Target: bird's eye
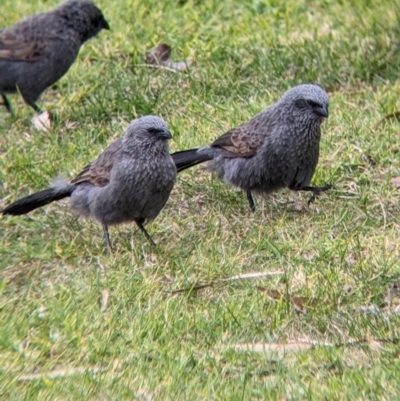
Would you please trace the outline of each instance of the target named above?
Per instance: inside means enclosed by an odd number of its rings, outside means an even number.
[[[154,135],[161,132],[163,130],[156,128],[150,128],[149,127],[148,132]]]
[[[307,100],[307,104],[313,108],[320,108],[321,106],[320,104],[316,102],[311,100]]]
[[[303,109],[307,107],[307,102],[303,99],[298,99],[295,103],[296,107],[300,109]]]

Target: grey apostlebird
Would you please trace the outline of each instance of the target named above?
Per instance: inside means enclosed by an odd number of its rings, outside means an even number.
[[[313,192],[308,204],[314,201],[319,193],[330,188],[330,184],[320,187],[309,186],[317,165],[319,156],[320,126],[324,119],[328,117],[328,110],[329,100],[325,91],[319,86],[310,84],[303,84],[295,87],[286,92],[280,100],[263,111],[244,124],[232,129],[215,140],[210,146],[178,152],[171,154],[179,172],[203,162],[211,160],[208,169],[216,173],[219,178],[232,185],[240,188],[245,191],[251,210],[255,212],[255,207],[252,192],[259,193],[268,193],[283,188]]]
[[[88,0],[68,0],[53,10],[31,16],[14,24],[8,28],[0,30],[0,93],[5,107],[11,114],[11,105],[5,94],[20,92],[25,102],[37,112],[41,113],[40,108],[36,105],[36,101],[44,90],[60,79],[68,70],[75,60],[82,44],[97,34],[103,29],[110,29],[100,9]]]
[[[108,232],[108,226],[126,222],[134,221],[150,242],[155,245],[151,238],[145,229],[143,224],[156,218],[166,203],[176,180],[176,167],[169,153],[167,140],[172,136],[163,120],[154,116],[144,116],[130,123],[124,136],[110,144],[93,163],[88,164],[77,177],[70,182],[61,182],[52,187],[25,197],[11,204],[3,210],[1,214],[16,215],[22,215],[50,203],[67,197],[71,197],[71,208],[81,215],[92,217],[102,223],[107,249],[111,251],[111,244]]]

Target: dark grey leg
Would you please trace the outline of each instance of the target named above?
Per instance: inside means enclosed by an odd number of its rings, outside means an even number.
[[[41,114],[43,112],[35,102],[34,100],[29,100],[25,98],[22,92],[21,92],[18,87],[19,94],[20,93],[24,100],[26,104],[33,108],[36,113]]]
[[[140,230],[143,232],[145,236],[151,244],[151,245],[156,246],[156,244],[152,239],[148,233],[145,229],[141,221],[135,221]]]
[[[291,190],[300,191],[306,191],[311,192],[313,193],[309,200],[308,201],[308,205],[309,205],[314,202],[318,195],[323,192],[332,188],[332,185],[328,184],[325,185],[321,187],[307,186],[306,186],[298,188],[294,187],[290,187]]]
[[[43,111],[38,107],[36,103],[28,103],[28,105],[32,107],[38,114],[41,114]]]
[[[108,230],[108,226],[104,223],[102,223],[102,226],[105,239],[106,245],[106,252],[111,254],[112,252],[112,248],[110,239]]]
[[[255,213],[255,205],[254,200],[253,198],[250,190],[247,190],[246,193],[247,198],[251,212]]]

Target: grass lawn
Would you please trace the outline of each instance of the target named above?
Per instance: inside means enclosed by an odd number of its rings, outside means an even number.
[[[395,118],[381,119],[400,110],[400,2],[383,0],[325,1],[97,0],[112,28],[86,44],[69,73],[43,95],[38,104],[53,114],[52,128],[46,132],[35,131],[30,122],[33,112],[18,96],[9,96],[17,116],[13,118],[0,107],[0,208],[27,194],[44,188],[59,174],[71,179],[112,141],[122,135],[129,121],[143,114],[161,115],[172,130],[171,151],[204,145],[274,102],[290,87],[304,82],[319,82],[331,96],[330,117],[323,125],[320,162],[312,182],[319,186],[330,181],[335,187],[319,197],[311,207],[306,206],[309,195],[284,191],[256,199],[256,214],[250,213],[244,193],[229,187],[198,167],[181,174],[165,209],[147,229],[159,246],[153,249],[134,224],[110,228],[115,252],[105,256],[101,227],[95,222],[79,219],[68,210],[68,201],[55,203],[22,217],[0,217],[0,398],[19,400],[250,400],[259,399],[392,400],[400,398],[400,122]],[[0,27],[4,27],[31,13],[52,9],[57,0],[1,0]],[[190,69],[179,72],[145,66],[145,54],[163,41],[171,45],[175,61],[191,60]],[[257,272],[257,277],[250,278],[244,274]]]

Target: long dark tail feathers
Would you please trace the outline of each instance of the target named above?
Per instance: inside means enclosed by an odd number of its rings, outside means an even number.
[[[65,185],[61,186],[58,186],[46,189],[28,196],[20,199],[11,204],[0,212],[4,215],[6,214],[13,215],[21,215],[26,214],[36,209],[46,205],[54,201],[60,200],[71,195],[75,187],[71,185]]]
[[[182,171],[189,168],[201,163],[212,159],[213,158],[205,154],[199,154],[197,149],[192,149],[176,152],[171,155],[173,159],[176,166],[178,172]]]

